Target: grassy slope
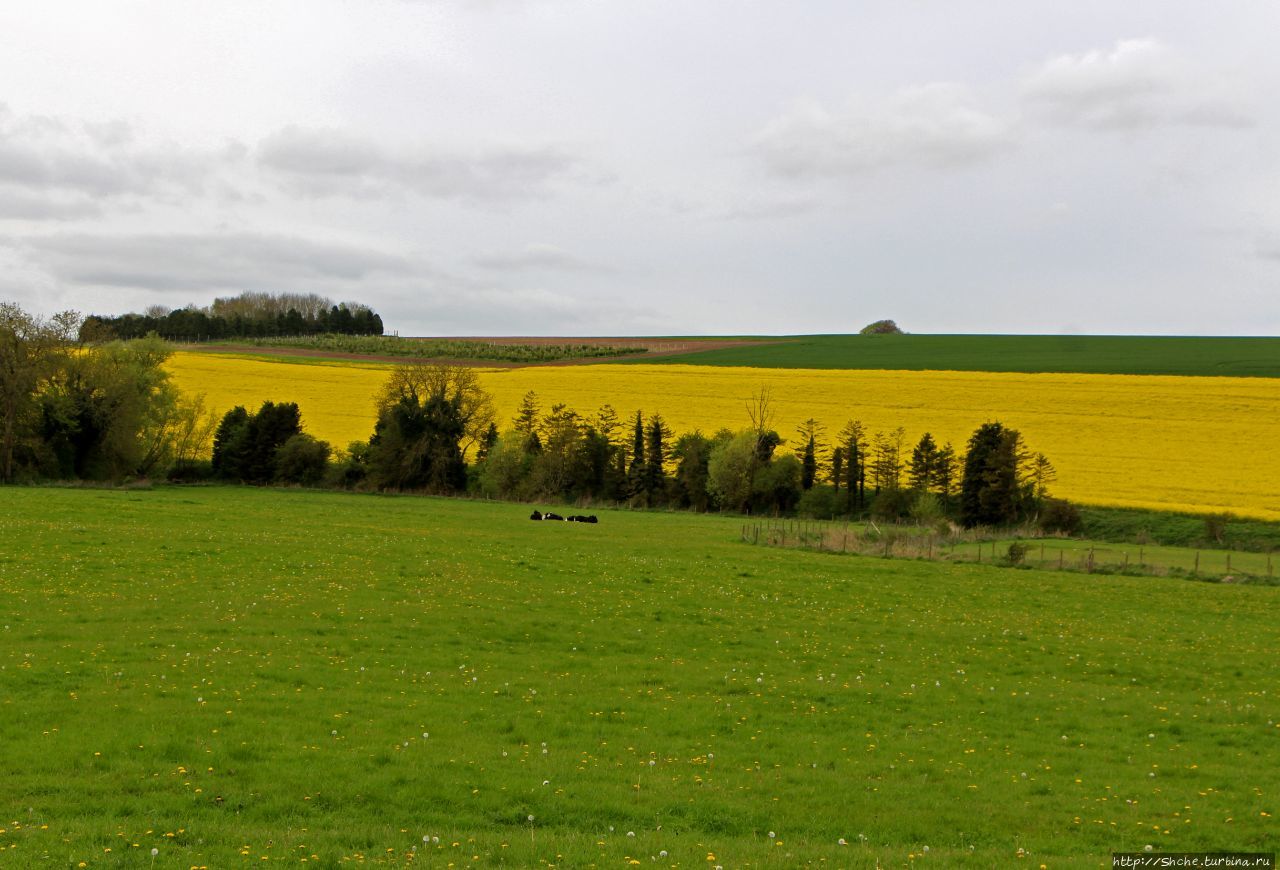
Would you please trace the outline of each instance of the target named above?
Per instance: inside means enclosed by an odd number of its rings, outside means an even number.
[[[1031,866],[1108,866],[1112,848],[1261,848],[1273,842],[1280,760],[1280,702],[1264,688],[1280,682],[1278,590],[856,558],[741,546],[733,519],[607,511],[598,526],[529,522],[521,506],[446,500],[212,488],[131,492],[0,488],[0,816],[8,861],[142,867],[154,846],[159,866],[227,866],[265,857],[333,866],[350,857],[402,865],[415,844],[430,866],[655,863],[688,867],[906,865],[1009,867],[1024,848]]]
[[[803,336],[773,344],[723,349],[661,358],[650,362],[788,368],[877,369],[1191,375],[1261,377],[1280,377],[1280,338],[986,335],[915,335],[893,336],[822,335]]]

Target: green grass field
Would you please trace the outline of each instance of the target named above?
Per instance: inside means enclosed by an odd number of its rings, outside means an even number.
[[[527,506],[226,487],[118,491],[0,488],[0,864],[5,866],[222,867],[281,862],[307,865],[782,867],[1105,867],[1112,849],[1274,849],[1280,743],[1278,589],[851,557],[742,545],[739,520],[671,513],[603,512],[599,525],[529,523]]]
[[[1258,377],[1280,377],[1280,338],[1009,335],[905,335],[895,336],[819,335],[790,337],[783,341],[665,357],[647,362],[787,368],[990,371]]]

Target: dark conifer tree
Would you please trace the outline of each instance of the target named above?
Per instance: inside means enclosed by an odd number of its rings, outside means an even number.
[[[919,493],[928,492],[934,485],[936,479],[938,450],[935,442],[930,433],[925,432],[913,450],[908,469],[908,477],[910,488]]]
[[[238,442],[249,418],[249,414],[243,406],[237,406],[225,413],[215,432],[213,445],[211,466],[215,476],[227,479],[239,479],[241,458]]]
[[[981,494],[984,487],[985,476],[991,456],[997,448],[1003,433],[1003,426],[997,422],[991,422],[982,425],[972,434],[967,445],[961,482],[960,497],[960,521],[966,528],[989,522],[982,509]]]
[[[632,444],[632,450],[628,472],[629,492],[632,496],[643,493],[645,462],[645,435],[642,412],[638,410],[635,417]]]
[[[495,423],[491,422],[480,441],[477,448],[476,461],[483,462],[497,443],[499,438],[499,433]]]
[[[817,474],[817,466],[815,438],[811,435],[806,443],[802,457],[801,484],[802,489],[807,491],[813,487]]]
[[[646,459],[642,479],[642,487],[647,504],[657,505],[665,502],[666,477],[664,465],[667,453],[666,442],[668,431],[660,416],[655,414],[648,425],[645,455]]]

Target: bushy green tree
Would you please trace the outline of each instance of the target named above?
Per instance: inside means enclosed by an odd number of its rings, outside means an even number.
[[[524,496],[524,482],[528,478],[533,462],[533,457],[526,449],[526,433],[514,430],[502,435],[490,450],[479,470],[479,484],[481,493],[492,498],[519,498]]]
[[[965,526],[1010,524],[1017,521],[1034,501],[1034,493],[1025,476],[1027,458],[1018,431],[1008,428],[996,421],[980,426],[970,438],[961,485],[960,519]]]
[[[793,455],[785,454],[775,458],[760,468],[755,478],[754,507],[757,512],[774,513],[790,513],[795,509],[803,492],[801,484],[803,470],[801,461]]]
[[[48,320],[28,314],[17,304],[0,302],[0,482],[12,482],[17,475],[18,465],[16,459],[20,446],[32,440],[41,417],[39,396],[47,383],[54,378],[69,354],[71,339],[78,327],[78,314],[65,312]]]
[[[325,478],[331,453],[331,449],[329,444],[306,433],[298,433],[289,438],[278,450],[275,458],[276,482],[281,483],[314,486],[320,484]]]
[[[290,439],[301,433],[301,418],[297,403],[266,401],[254,415],[239,406],[225,413],[214,436],[213,468],[215,475],[223,479],[255,484],[268,484],[277,479],[277,452]]]
[[[708,492],[724,507],[745,513],[750,511],[753,484],[753,477],[757,459],[756,432],[744,431],[716,444],[711,451],[708,462]]]
[[[444,494],[461,491],[466,486],[466,468],[460,445],[465,433],[459,399],[436,394],[421,402],[415,397],[404,397],[380,414],[370,445],[368,482],[376,489],[421,490]]]
[[[200,397],[188,400],[173,385],[164,365],[170,354],[169,345],[152,337],[128,342],[112,342],[82,349],[66,356],[58,372],[47,383],[39,398],[42,416],[40,432],[48,476],[114,480],[163,472],[178,459],[190,460],[206,446],[211,422]]]
[[[676,462],[676,470],[673,485],[674,501],[677,506],[703,512],[711,508],[712,498],[708,486],[708,467],[714,443],[698,430],[678,437],[673,447],[672,455]]]

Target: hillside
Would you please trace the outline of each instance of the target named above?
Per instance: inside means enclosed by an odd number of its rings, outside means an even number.
[[[1126,374],[1253,377],[1280,377],[1280,338],[1017,335],[811,335],[665,357],[663,363],[781,368],[987,371],[993,372]]]

